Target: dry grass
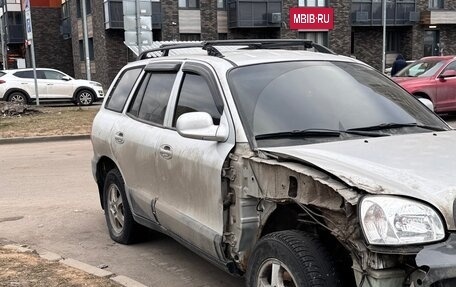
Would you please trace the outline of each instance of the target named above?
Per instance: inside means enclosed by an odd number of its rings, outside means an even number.
[[[76,269],[67,266],[57,262],[52,262],[41,258],[37,255],[33,253],[21,253],[4,249],[0,247],[0,287],[9,287],[13,286],[24,287],[75,287],[120,287],[119,285],[105,278],[101,278],[88,274]]]
[[[24,137],[39,136],[65,135],[86,134],[90,134],[93,119],[98,111],[98,108],[59,107],[48,108],[40,108],[30,107],[30,109],[35,109],[39,111],[38,113],[34,113],[20,117],[16,116],[12,117],[0,117],[0,138]]]

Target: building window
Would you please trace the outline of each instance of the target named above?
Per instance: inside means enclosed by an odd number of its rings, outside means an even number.
[[[104,0],[104,4],[105,24],[105,29],[122,29],[124,28],[123,11],[123,6],[122,1],[118,0]]]
[[[77,11],[77,17],[80,18],[81,18],[82,12],[82,2],[80,1],[85,1],[83,0],[78,0],[76,1]],[[91,14],[91,0],[85,0],[86,1],[86,9],[87,15]]]
[[[79,47],[80,61],[85,61],[85,52],[83,40],[79,40]],[[94,60],[94,55],[93,42],[93,38],[89,38],[88,40],[89,50],[89,57],[91,61]]]
[[[441,0],[429,0],[429,8],[432,9],[442,9],[444,8],[444,4],[443,2],[445,1]]]
[[[326,7],[328,3],[327,4],[327,0],[299,0],[298,4],[302,7]]]
[[[299,38],[301,39],[305,39],[313,41],[315,43],[322,45],[326,47],[328,46],[328,32],[300,32],[299,34]]]
[[[183,41],[200,41],[201,39],[201,35],[199,34],[193,34],[187,33],[185,34],[180,34],[180,40]]]
[[[217,0],[217,8],[221,10],[226,10],[227,4],[226,6],[226,1],[228,0]]]
[[[182,8],[195,9],[199,8],[199,0],[179,0],[178,5],[179,3],[179,8]]]
[[[70,1],[62,0],[61,11],[62,15],[61,20],[61,34],[65,40],[71,38],[71,28],[70,9],[69,2]]]

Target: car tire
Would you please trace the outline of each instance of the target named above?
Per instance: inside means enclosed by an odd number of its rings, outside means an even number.
[[[262,238],[256,245],[252,254],[249,259],[246,279],[247,287],[272,286],[317,287],[324,287],[343,286],[342,281],[339,275],[336,271],[335,263],[332,261],[330,253],[316,237],[297,230],[288,230],[269,234]]]
[[[129,244],[137,242],[140,236],[140,232],[144,230],[142,226],[135,222],[131,212],[125,192],[125,186],[123,178],[118,169],[113,169],[107,173],[105,181],[103,197],[103,203],[107,225],[109,230],[110,237],[116,242],[123,244]]]
[[[92,104],[94,101],[94,95],[91,91],[87,90],[82,90],[78,92],[76,96],[76,104],[82,106],[87,106],[92,105]]]
[[[20,92],[12,92],[8,97],[8,101],[22,104],[26,104],[28,103],[28,99],[26,95],[24,93]]]

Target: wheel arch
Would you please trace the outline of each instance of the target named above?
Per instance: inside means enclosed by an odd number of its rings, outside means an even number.
[[[73,100],[77,101],[77,96],[81,91],[86,90],[92,93],[93,97],[94,97],[93,101],[97,100],[98,99],[97,94],[94,89],[91,88],[86,86],[81,86],[76,89],[73,94]]]
[[[425,98],[431,101],[432,102],[433,102],[429,95],[427,93],[420,91],[416,91],[418,92],[414,92],[413,94],[416,98],[417,97]]]
[[[104,209],[103,199],[104,193],[104,186],[106,177],[109,171],[113,169],[119,169],[115,162],[113,160],[106,156],[102,156],[98,161],[96,167],[96,180],[98,188],[101,207]]]
[[[19,92],[25,95],[27,99],[28,103],[31,99],[30,96],[25,90],[18,88],[10,88],[5,92],[3,98],[1,98],[5,101],[7,101],[10,95],[15,92]]]

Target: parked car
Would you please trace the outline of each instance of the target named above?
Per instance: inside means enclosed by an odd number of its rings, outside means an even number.
[[[36,68],[39,100],[44,102],[47,101],[71,101],[78,105],[86,106],[92,104],[93,102],[104,98],[103,86],[98,82],[76,79],[60,71],[54,69]],[[36,100],[36,96],[33,69],[13,69],[11,70],[4,70],[0,71],[0,90],[1,100],[24,103],[30,103]]]
[[[165,233],[230,273],[246,276],[246,286],[432,286],[456,286],[456,233],[454,204],[456,197],[456,132],[419,101],[386,77],[369,66],[352,58],[331,54],[285,49],[289,45],[318,46],[306,40],[242,40],[236,41],[210,41],[193,45],[205,53],[169,56],[173,52],[192,45],[169,45],[159,49],[164,56],[132,62],[121,70],[110,87],[103,105],[94,120],[91,137],[94,151],[92,167],[110,236],[114,241],[124,244],[134,243],[146,227]],[[244,45],[244,49],[222,52],[221,46]]]
[[[419,60],[408,66],[397,74],[392,79],[399,84],[410,93],[417,97],[431,100],[434,106],[436,112],[447,112],[456,111],[456,56],[434,56],[432,57],[426,57]]]

